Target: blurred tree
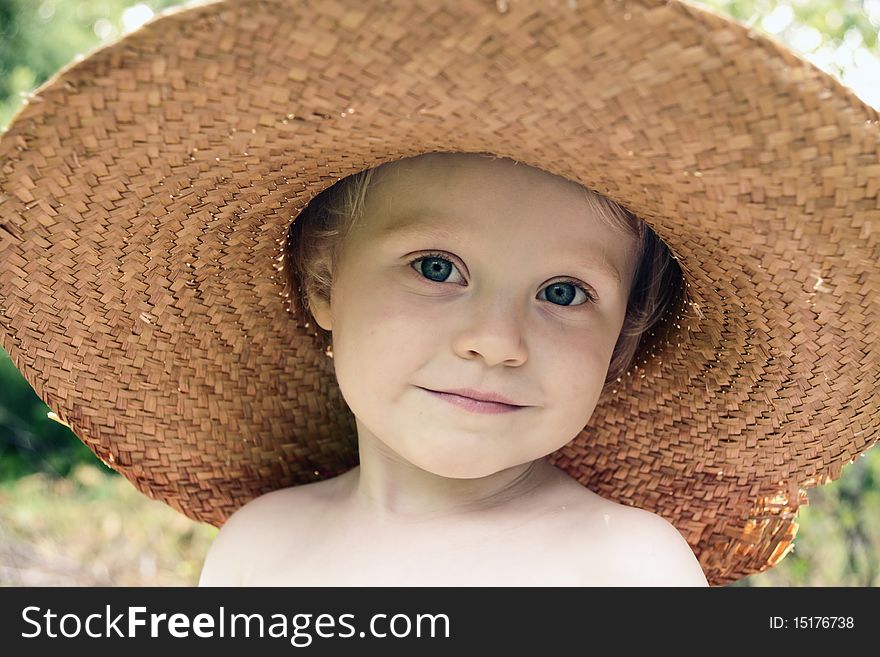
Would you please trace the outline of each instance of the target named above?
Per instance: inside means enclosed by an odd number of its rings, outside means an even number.
[[[65,477],[77,463],[95,462],[105,468],[89,449],[64,425],[51,419],[50,412],[16,368],[5,351],[0,350],[0,422],[0,482],[38,471]]]
[[[79,55],[85,55],[96,48],[111,42],[140,25],[163,9],[184,3],[180,0],[27,0],[0,0],[0,128],[5,126],[30,92]]]
[[[867,48],[875,48],[877,41],[878,14],[880,6],[870,0],[697,0],[698,4],[720,9],[725,13],[776,36],[790,45],[796,45],[798,33],[807,28],[820,32],[822,43],[833,47],[842,45],[847,33],[852,29],[858,30]]]
[[[780,41],[826,72],[836,77],[856,92],[863,100],[876,107],[880,107],[880,46],[877,41],[880,27],[880,0],[694,0],[699,4],[732,16],[762,33]]]

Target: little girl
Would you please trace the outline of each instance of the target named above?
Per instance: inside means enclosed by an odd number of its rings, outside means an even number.
[[[806,489],[833,480],[880,436],[877,233],[880,222],[880,116],[829,76],[737,22],[676,0],[569,2],[223,0],[172,10],[63,70],[34,94],[0,139],[0,341],[50,408],[103,460],[142,491],[194,519],[222,527],[204,563],[202,585],[720,585],[768,569],[790,552]]]
[[[332,335],[332,352],[338,384],[356,419],[359,465],[338,478],[268,493],[243,506],[223,526],[205,562],[201,585],[707,585],[701,567],[682,535],[659,515],[603,500],[544,459],[570,441],[587,424],[605,385],[616,380],[615,353],[629,346],[620,328],[639,320],[630,307],[634,275],[645,266],[646,226],[620,222],[624,211],[569,181],[512,161],[476,155],[440,153],[403,160],[341,182],[316,199],[295,225],[294,251],[309,259],[298,266],[309,282],[306,302],[319,326]],[[315,245],[305,241],[319,218],[329,217],[322,229],[338,236]],[[667,252],[661,268],[648,274],[657,279],[673,261]],[[345,198],[364,202],[345,213]],[[321,283],[333,280],[329,298]]]

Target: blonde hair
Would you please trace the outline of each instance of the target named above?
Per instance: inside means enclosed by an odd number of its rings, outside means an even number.
[[[616,229],[636,239],[636,266],[631,285],[625,317],[609,366],[603,393],[613,388],[629,371],[638,358],[667,337],[673,325],[669,319],[686,299],[684,279],[681,269],[667,246],[648,225],[622,206],[594,191],[584,187],[587,203],[597,216]],[[289,227],[285,249],[285,282],[295,316],[307,318],[308,326],[313,326],[325,353],[332,354],[332,334],[317,325],[309,308],[309,296],[329,302],[333,268],[345,239],[362,216],[367,192],[377,167],[342,179],[316,196]]]

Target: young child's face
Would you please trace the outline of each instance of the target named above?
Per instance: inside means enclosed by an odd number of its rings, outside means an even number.
[[[335,371],[342,394],[357,419],[359,440],[376,441],[417,467],[443,477],[478,478],[543,457],[567,443],[583,429],[596,406],[623,320],[635,264],[635,239],[592,215],[581,187],[550,174],[512,161],[469,154],[431,154],[397,163],[377,173],[368,192],[364,214],[343,245],[334,269],[331,303],[312,303],[318,325],[332,332]],[[509,412],[477,414],[430,393],[457,388],[499,393],[522,407]],[[596,301],[571,285],[553,286],[566,279],[581,283]]]

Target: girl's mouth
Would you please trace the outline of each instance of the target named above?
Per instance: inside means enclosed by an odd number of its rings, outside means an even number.
[[[484,414],[490,414],[505,413],[519,410],[525,407],[506,404],[497,402],[479,401],[471,398],[448,393],[438,392],[422,388],[431,395],[436,397],[470,412]]]

